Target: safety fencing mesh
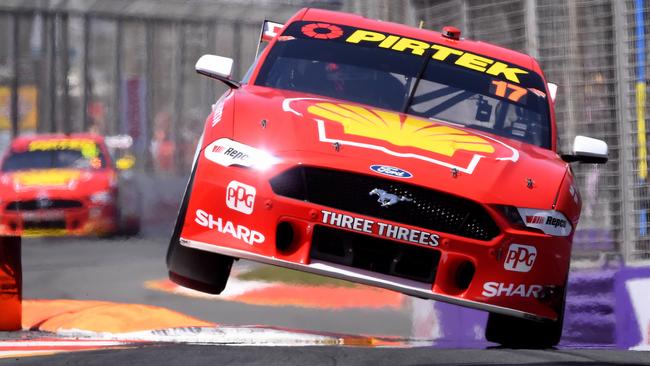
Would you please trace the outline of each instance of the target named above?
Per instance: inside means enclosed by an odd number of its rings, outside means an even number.
[[[454,0],[422,1],[414,0],[415,18],[424,20],[426,26],[438,31],[445,25],[454,25],[462,29],[465,37],[489,42],[530,54],[538,59],[548,80],[559,85],[558,98],[555,105],[559,132],[559,146],[562,151],[570,151],[573,138],[577,135],[585,135],[607,141],[611,160],[604,166],[574,164],[573,168],[583,200],[583,211],[574,242],[574,257],[604,260],[619,257],[627,263],[642,263],[650,260],[650,243],[648,235],[648,215],[649,201],[647,179],[647,163],[645,117],[647,84],[645,77],[647,71],[646,54],[648,33],[650,29],[648,1],[576,0],[561,1],[551,0]]]

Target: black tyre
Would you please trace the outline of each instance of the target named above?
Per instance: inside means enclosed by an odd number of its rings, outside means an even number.
[[[568,275],[569,269],[567,268],[567,275],[564,281],[564,285],[556,295],[553,302],[559,318],[555,321],[549,321],[541,322],[492,313],[489,314],[486,329],[485,336],[488,341],[496,343],[509,348],[528,348],[535,349],[550,348],[556,346],[560,340],[562,335],[568,280]]]
[[[490,313],[488,319],[485,336],[488,341],[496,343],[509,348],[530,348],[537,349],[555,347],[559,342],[561,337],[563,321],[562,316],[558,321],[552,322],[540,322],[498,314]]]
[[[137,218],[126,219],[122,224],[122,231],[121,229],[122,234],[128,237],[136,236],[140,234],[141,228],[141,224],[139,219]]]
[[[180,236],[185,218],[190,194],[193,184],[195,171],[198,162],[198,158],[194,166],[184,194],[168,249],[166,261],[170,280],[182,286],[206,293],[215,294],[220,294],[226,286],[233,262],[233,258],[227,256],[186,247],[180,244]]]

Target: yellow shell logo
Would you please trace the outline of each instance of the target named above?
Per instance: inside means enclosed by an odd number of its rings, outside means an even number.
[[[349,134],[386,141],[396,146],[413,147],[450,157],[454,155],[456,151],[462,150],[472,152],[493,154],[495,150],[494,146],[485,139],[479,136],[470,134],[465,131],[423,119],[407,116],[404,120],[400,119],[400,114],[381,110],[371,109],[356,105],[330,103],[324,102],[314,104],[308,107],[308,112],[325,119],[342,124],[345,134]]]
[[[56,170],[46,170],[44,171],[40,171],[17,173],[15,175],[17,182],[22,186],[63,186],[68,184],[72,180],[79,179],[80,173],[76,171]]]

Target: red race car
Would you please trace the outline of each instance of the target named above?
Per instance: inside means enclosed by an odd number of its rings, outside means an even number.
[[[269,42],[241,82],[230,79],[233,60],[208,54],[198,59],[196,71],[226,83],[231,88],[217,101],[206,122],[166,259],[171,279],[181,285],[211,293],[223,291],[234,258],[242,258],[391,289],[422,298],[435,299],[490,312],[486,333],[487,340],[511,346],[545,347],[559,343],[572,239],[582,206],[568,162],[603,163],[608,159],[606,142],[577,135],[572,154],[558,155],[552,88],[548,86],[537,62],[529,56],[482,42],[461,39],[459,30],[446,26],[441,33],[329,11],[304,8],[283,25],[266,22],[261,37]]]
[[[76,235],[109,235],[117,232],[120,218],[117,201],[118,185],[118,175],[102,137],[92,134],[76,134],[70,135],[53,134],[18,137],[12,141],[0,165],[0,235],[45,236]]]

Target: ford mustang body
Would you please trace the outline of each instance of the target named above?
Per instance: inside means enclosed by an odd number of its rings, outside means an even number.
[[[84,235],[108,235],[116,233],[120,226],[120,207],[118,199],[119,173],[115,168],[103,137],[93,134],[48,134],[44,135],[22,136],[13,140],[0,164],[0,235],[39,236]],[[122,191],[130,188],[123,186]]]
[[[606,160],[606,144],[579,136],[574,155],[558,156],[553,101],[539,65],[532,57],[485,43],[460,39],[458,30],[446,28],[444,34],[330,11],[307,9],[298,13],[284,25],[263,33],[271,40],[241,83],[229,79],[228,59],[206,55],[197,64],[197,71],[227,83],[232,88],[219,99],[207,120],[168,254],[168,266],[172,280],[189,287],[217,294],[224,288],[233,258],[243,258],[392,289],[415,296],[491,311],[488,339],[505,344],[552,345],[559,339],[572,239],[579,217],[581,204],[568,161],[601,162]]]

